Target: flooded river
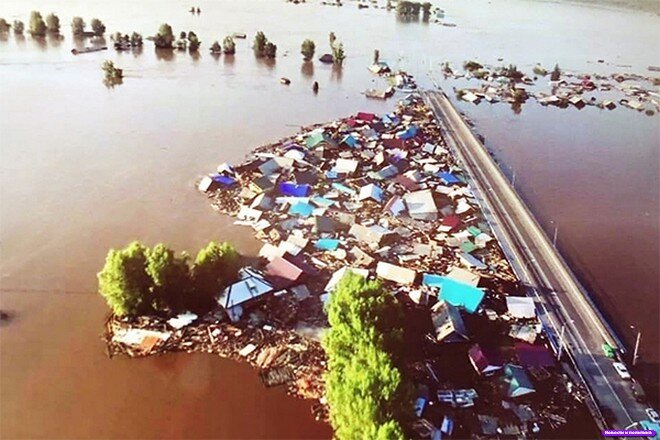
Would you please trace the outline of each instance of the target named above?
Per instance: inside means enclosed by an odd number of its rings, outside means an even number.
[[[470,57],[491,64],[501,57],[528,72],[536,61],[578,71],[646,73],[646,65],[660,65],[658,17],[643,13],[519,0],[491,2],[450,0],[441,4],[456,27],[399,22],[386,10],[360,10],[350,1],[341,9],[313,3],[295,5],[276,0],[199,0],[200,16],[186,13],[190,5],[175,1],[145,2],[88,0],[84,2],[4,0],[0,6],[0,18],[28,20],[30,10],[55,11],[63,23],[64,39],[0,38],[0,303],[14,318],[0,329],[0,435],[5,438],[301,438],[329,438],[330,428],[313,420],[306,402],[287,397],[282,389],[264,389],[255,370],[211,356],[183,355],[135,360],[106,358],[100,336],[107,309],[95,290],[96,277],[108,249],[138,239],[150,244],[161,241],[193,252],[210,240],[232,239],[244,254],[257,252],[258,242],[214,213],[194,188],[194,180],[223,161],[238,161],[250,148],[294,132],[298,126],[344,116],[360,110],[383,112],[395,103],[367,100],[360,92],[379,84],[366,68],[376,47],[392,66],[408,69],[426,87],[438,78],[439,63],[448,59],[457,66]],[[660,120],[622,108],[612,111],[545,108],[529,102],[518,115],[506,106],[462,105],[505,168],[516,173],[516,185],[550,232],[558,224],[559,246],[578,268],[628,342],[640,328],[646,371],[658,378],[658,211]],[[180,52],[158,57],[149,41],[141,54],[105,52],[73,56],[69,24],[73,15],[102,18],[110,32],[154,34],[161,22],[169,22],[176,32],[194,30],[203,43],[199,57]],[[341,72],[321,63],[302,64],[299,49],[303,38],[315,39],[318,54],[326,52],[330,30],[344,43],[348,57]],[[248,48],[257,29],[279,46],[275,63],[257,61]],[[249,40],[237,40],[237,56],[212,58],[207,47],[231,32],[246,32]],[[103,85],[100,62],[110,58],[125,71],[124,83],[110,90]],[[320,82],[320,94],[311,94],[312,82]],[[283,75],[293,81],[287,88],[278,82]]]

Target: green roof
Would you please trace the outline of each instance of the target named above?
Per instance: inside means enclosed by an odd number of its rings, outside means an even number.
[[[311,148],[315,147],[321,143],[326,141],[325,134],[322,132],[315,132],[310,135],[305,141],[307,148]]]
[[[478,248],[477,247],[473,242],[467,241],[462,243],[461,243],[460,247],[463,252],[470,253]]]
[[[482,231],[477,227],[475,226],[469,226],[467,229],[469,233],[475,237],[481,234]]]

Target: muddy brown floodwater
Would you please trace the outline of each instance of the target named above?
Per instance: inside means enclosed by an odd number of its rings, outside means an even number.
[[[313,420],[306,402],[287,397],[282,389],[264,389],[255,371],[231,361],[203,355],[181,355],[135,360],[106,358],[100,336],[107,309],[96,292],[96,275],[108,249],[138,239],[150,244],[163,241],[177,249],[194,251],[211,239],[234,241],[243,253],[255,253],[259,243],[215,214],[194,190],[194,179],[222,162],[238,161],[250,148],[294,132],[297,126],[344,116],[360,110],[381,112],[392,108],[393,102],[369,101],[359,93],[377,83],[366,68],[376,47],[383,59],[416,75],[419,83],[428,87],[445,59],[459,66],[467,57],[494,64],[499,56],[530,72],[535,62],[581,71],[646,73],[646,65],[660,65],[658,17],[645,13],[518,0],[492,2],[447,0],[442,5],[455,28],[419,23],[400,23],[386,10],[360,10],[350,1],[342,8],[324,7],[315,2],[295,6],[278,0],[230,1],[195,1],[203,11],[198,17],[186,12],[191,5],[175,1],[145,2],[88,0],[84,2],[4,0],[0,6],[0,18],[28,20],[30,10],[55,11],[63,23],[64,40],[0,37],[0,307],[14,317],[0,329],[0,437],[8,438],[328,438],[330,428]],[[518,187],[548,230],[558,223],[560,247],[577,266],[627,341],[643,330],[642,353],[647,371],[658,380],[658,213],[659,119],[620,108],[610,113],[589,107],[579,112],[526,104],[518,116],[505,106],[461,106],[472,118],[503,165],[516,170]],[[102,18],[109,31],[154,33],[162,21],[170,23],[176,32],[194,30],[204,42],[199,57],[179,52],[167,56],[157,55],[148,41],[141,54],[106,52],[73,56],[69,24],[73,15]],[[344,42],[348,56],[342,72],[320,63],[303,64],[298,51],[303,38],[315,39],[318,52],[325,53],[330,30]],[[279,47],[275,63],[256,61],[248,48],[256,30],[263,30]],[[237,40],[237,56],[213,58],[208,52],[209,44],[233,32],[248,32],[248,40]],[[109,58],[125,71],[125,83],[111,90],[104,87],[99,64]],[[278,83],[281,75],[293,80],[288,88]],[[317,97],[310,91],[313,81],[321,83]]]

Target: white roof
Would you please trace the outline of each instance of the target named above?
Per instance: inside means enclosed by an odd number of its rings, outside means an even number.
[[[333,170],[339,173],[352,173],[356,171],[359,164],[357,160],[338,158]]]
[[[477,286],[481,277],[480,275],[464,269],[457,267],[453,267],[446,276],[447,277],[475,287]]]
[[[345,266],[338,270],[333,273],[324,290],[327,292],[333,291],[335,287],[343,277],[346,273],[350,272],[360,276],[364,278],[368,278],[369,272],[367,269],[356,268]]]
[[[529,297],[520,297],[510,296],[506,297],[507,307],[510,315],[516,318],[535,318],[536,316],[534,300]]]
[[[376,269],[376,275],[384,279],[396,282],[400,284],[414,284],[417,274],[414,270],[395,265],[385,262],[378,262]]]
[[[435,204],[431,190],[422,190],[409,193],[404,196],[404,200],[407,206],[409,214],[413,218],[435,220],[437,217],[437,208]]]
[[[252,299],[273,291],[273,286],[269,283],[257,272],[248,268],[243,268],[239,273],[241,280],[229,286],[222,292],[218,298],[218,303],[226,309],[242,304]]]

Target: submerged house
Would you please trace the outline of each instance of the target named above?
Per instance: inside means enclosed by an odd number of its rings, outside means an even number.
[[[523,396],[535,392],[534,386],[525,371],[523,367],[511,364],[507,364],[504,368],[504,372],[503,383],[507,396],[513,398]]]
[[[467,331],[459,309],[442,300],[441,300],[432,307],[432,319],[435,335],[437,342],[464,342],[468,340]]]
[[[219,305],[226,311],[230,319],[234,322],[239,321],[243,314],[244,307],[263,298],[268,294],[273,292],[274,288],[272,284],[265,280],[261,273],[249,267],[246,267],[239,270],[239,280],[224,289],[219,295],[216,300]]]

